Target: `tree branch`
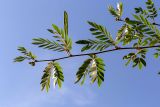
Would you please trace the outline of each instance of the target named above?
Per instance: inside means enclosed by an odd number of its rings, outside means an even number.
[[[152,22],[152,25],[159,26],[160,28],[160,24],[154,22],[153,24]],[[125,22],[125,20],[121,19],[119,19],[116,21]]]
[[[151,24],[155,25],[160,26],[160,24],[154,23]]]
[[[155,48],[160,47],[160,45],[154,45],[156,46],[152,46],[138,47],[127,47],[119,48],[121,47],[117,48],[111,49],[103,51],[90,53],[82,54],[78,54],[64,57],[54,59],[44,60],[35,60],[35,62],[42,62],[51,61],[55,61],[59,60],[66,59],[73,57],[77,57],[82,56],[93,55],[91,54],[95,55],[99,54],[104,53],[115,51],[122,50],[133,50],[137,49],[135,50],[139,49],[137,50],[142,49]]]

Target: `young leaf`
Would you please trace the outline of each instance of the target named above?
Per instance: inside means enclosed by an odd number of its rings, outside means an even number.
[[[121,2],[117,3],[117,10],[119,17],[121,17],[123,12],[123,4],[124,3]]]
[[[119,15],[117,11],[111,6],[110,7],[109,5],[108,10],[111,14],[112,15],[117,18],[118,16],[119,18]]]
[[[55,62],[49,62],[47,66],[44,71],[44,73],[41,79],[41,83],[40,83],[42,88],[40,89],[43,90],[46,88],[47,93],[50,87],[50,80],[53,74],[54,84],[55,87],[58,83],[58,87],[61,88],[62,84],[62,83],[64,80],[64,78],[61,66],[60,67],[59,63]]]
[[[76,82],[74,83],[78,83],[81,79],[83,76],[82,84],[85,82],[83,82],[85,77],[87,76],[84,76],[88,73],[88,69],[90,64],[92,60],[93,59],[88,59],[84,61],[84,62],[81,66],[76,74]]]
[[[77,79],[75,83],[78,83],[82,78],[81,84],[81,86],[84,82],[87,74],[89,74],[91,79],[91,83],[94,83],[97,79],[97,83],[99,87],[100,87],[102,83],[104,80],[104,71],[105,71],[104,67],[105,65],[102,59],[97,57],[94,55],[90,55],[91,59],[89,59],[85,60],[82,66],[81,66],[76,74]]]
[[[27,60],[31,60],[32,61],[28,63],[31,64],[33,67],[35,65],[35,61],[36,57],[31,51],[27,51],[27,49],[23,47],[18,47],[18,51],[20,51],[23,55],[24,56],[19,56],[15,58],[14,57],[14,62],[21,62],[27,59]]]
[[[115,16],[118,21],[122,15],[123,11],[123,4],[124,3],[120,2],[118,3],[117,4],[117,9],[115,9],[111,6],[108,7],[108,9],[112,16],[113,14],[114,18]]]
[[[44,71],[43,70],[44,73],[41,79],[41,84],[40,82],[41,86],[41,89],[42,91],[46,88],[47,93],[48,92],[50,87],[50,82],[51,74],[53,67],[53,63],[51,62],[49,63],[48,64]]]
[[[58,87],[61,88],[62,86],[62,82],[64,82],[64,77],[61,66],[60,67],[59,63],[55,62],[53,62],[53,73],[54,83],[54,87],[57,83],[58,85]]]
[[[33,39],[33,40],[32,44],[37,45],[39,47],[41,47],[45,49],[56,51],[60,52],[65,51],[70,57],[71,53],[70,51],[72,48],[72,41],[70,37],[69,39],[68,32],[68,15],[66,11],[64,11],[64,29],[59,28],[57,25],[53,24],[52,23],[53,31],[52,29],[48,29],[49,32],[54,34],[54,36],[53,36],[56,40],[57,41],[52,41],[47,39],[41,38],[37,38]]]
[[[96,76],[95,75],[91,77],[92,79],[96,78],[97,80],[97,81],[99,88],[104,80],[104,71],[105,71],[104,67],[105,65],[103,59],[96,57],[95,60],[96,71],[97,71]],[[91,71],[91,72],[95,72],[95,71]]]
[[[18,49],[17,50],[24,54],[28,53],[27,52],[26,48],[22,47],[18,47]]]

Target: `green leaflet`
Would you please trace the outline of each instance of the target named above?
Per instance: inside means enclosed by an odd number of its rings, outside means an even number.
[[[104,67],[105,65],[102,59],[95,56],[96,55],[91,55],[90,57],[92,58],[85,60],[83,64],[81,66],[76,74],[76,78],[77,78],[75,83],[78,83],[82,78],[81,84],[81,86],[84,82],[86,78],[86,75],[89,74],[89,76],[91,79],[91,83],[94,83],[97,79],[97,83],[99,87],[100,87],[102,83],[104,80],[104,71],[105,71]]]
[[[47,29],[47,31],[48,31],[53,34],[54,34],[54,31],[51,29]]]
[[[41,84],[40,82],[41,86],[41,90],[44,90],[46,88],[47,93],[50,87],[50,82],[52,76],[54,80],[54,85],[55,87],[58,83],[58,87],[61,88],[62,87],[62,83],[64,80],[64,78],[61,66],[60,67],[59,63],[55,62],[49,62],[47,66],[43,72],[44,72],[44,73],[41,79]]]
[[[67,52],[68,55],[71,55],[70,51],[72,48],[72,41],[70,37],[68,35],[68,15],[66,11],[64,13],[64,29],[59,28],[57,25],[53,24],[52,23],[53,31],[52,29],[48,29],[49,32],[55,35],[53,36],[55,40],[53,41],[54,40],[50,40],[42,38],[34,38],[32,44],[37,45],[37,46],[42,48],[45,49],[56,51],[60,52],[64,51]]]
[[[27,49],[23,47],[18,47],[18,49],[17,50],[21,52],[23,55],[24,56],[19,56],[15,58],[14,57],[14,62],[21,62],[25,60],[31,60],[31,62],[29,62],[30,65],[35,66],[35,61],[36,57],[31,51],[27,51]]]
[[[15,62],[20,62],[24,61],[27,57],[21,56],[19,56],[15,58],[14,61]]]
[[[64,27],[65,35],[68,35],[68,15],[66,11],[64,11]]]
[[[93,39],[84,40],[80,40],[75,43],[80,44],[84,45],[84,46],[81,50],[81,51],[85,51],[90,49],[91,50],[99,50],[101,51],[109,47],[110,46],[114,46],[116,44],[114,40],[113,40],[111,35],[106,29],[106,28],[101,25],[97,24],[93,22],[88,21],[88,23],[91,27],[90,30],[92,34],[93,35],[94,35],[96,39],[92,40]]]
[[[154,58],[156,58],[157,59],[160,55],[160,48],[157,48],[155,53],[154,54]]]
[[[142,7],[137,7],[139,8],[133,8],[135,9],[135,13],[138,13],[143,14],[144,13],[144,9],[143,11]]]
[[[22,47],[18,47],[18,49],[17,50],[24,54],[27,54],[28,53],[26,49],[27,48]]]

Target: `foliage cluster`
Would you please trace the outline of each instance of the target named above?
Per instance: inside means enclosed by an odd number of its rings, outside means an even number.
[[[75,84],[80,82],[81,86],[84,82],[86,77],[89,76],[92,84],[93,83],[97,82],[98,86],[100,86],[104,80],[104,76],[105,66],[103,59],[98,56],[98,54],[118,50],[130,49],[135,50],[125,55],[124,55],[123,59],[126,60],[126,66],[132,63],[132,67],[137,67],[141,69],[147,65],[146,60],[146,54],[149,50],[149,48],[156,48],[154,53],[154,57],[157,58],[160,56],[160,31],[158,27],[160,26],[155,20],[158,15],[158,11],[154,4],[153,0],[148,0],[145,4],[146,8],[139,7],[135,8],[135,13],[132,14],[132,19],[128,17],[123,18],[123,3],[121,2],[117,3],[117,7],[115,8],[112,6],[108,6],[108,10],[115,19],[115,21],[123,23],[117,32],[115,40],[109,31],[102,25],[98,24],[94,22],[88,21],[88,23],[90,26],[90,31],[93,36],[93,39],[81,40],[76,41],[76,44],[83,46],[81,50],[83,52],[88,50],[93,51],[93,53],[74,55],[71,53],[72,45],[72,41],[69,36],[68,29],[68,15],[66,11],[64,13],[64,28],[61,28],[54,24],[52,24],[52,29],[48,29],[49,32],[53,34],[53,41],[45,38],[34,38],[32,44],[44,49],[47,49],[52,51],[63,52],[67,53],[66,57],[59,58],[51,60],[37,60],[35,55],[31,52],[27,51],[24,47],[19,47],[18,50],[24,55],[15,58],[14,61],[17,62],[21,62],[25,60],[29,60],[29,64],[33,65],[34,67],[36,62],[49,61],[47,66],[44,71],[44,73],[41,79],[41,83],[42,90],[46,89],[48,91],[50,87],[50,81],[52,77],[54,81],[54,86],[58,85],[59,88],[61,88],[64,78],[63,72],[58,60],[74,57],[80,56],[84,56],[88,55],[88,59],[85,60],[78,70],[76,74],[76,79]],[[130,47],[124,47],[128,45]]]

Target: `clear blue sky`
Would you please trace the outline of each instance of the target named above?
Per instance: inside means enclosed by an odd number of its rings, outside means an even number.
[[[85,57],[83,58],[72,58],[74,59],[59,61],[63,66],[65,77],[65,82],[61,90],[51,88],[49,93],[43,92],[40,91],[40,81],[43,69],[44,69],[47,63],[38,63],[36,67],[32,67],[25,62],[23,63],[13,63],[13,58],[21,54],[16,50],[18,46],[24,46],[33,51],[37,55],[39,59],[46,59],[64,56],[65,55],[37,48],[31,44],[32,38],[41,37],[51,38],[52,35],[45,29],[51,28],[52,23],[62,26],[63,24],[63,14],[64,10],[68,11],[69,17],[69,32],[74,41],[80,39],[91,38],[92,36],[89,31],[89,27],[86,22],[88,20],[93,21],[105,25],[114,36],[120,24],[115,23],[113,17],[110,16],[106,9],[109,4],[116,6],[116,3],[120,0],[0,0],[0,35],[1,39],[0,46],[0,95],[0,107],[71,107],[144,107],[159,107],[160,105],[159,101],[160,97],[160,77],[156,73],[160,70],[159,59],[155,61],[150,52],[148,55],[147,61],[148,66],[141,71],[137,69],[132,69],[130,66],[125,68],[122,58],[125,52],[111,53],[100,55],[105,61],[106,64],[105,81],[100,89],[95,85],[90,85],[88,80],[83,86],[75,85],[74,83],[76,71],[83,61]],[[124,4],[124,17],[130,14],[135,6],[139,6],[144,4],[144,0],[121,0]],[[73,54],[80,53],[80,47],[75,44],[73,44]],[[156,0],[156,5],[160,4],[160,1]]]

